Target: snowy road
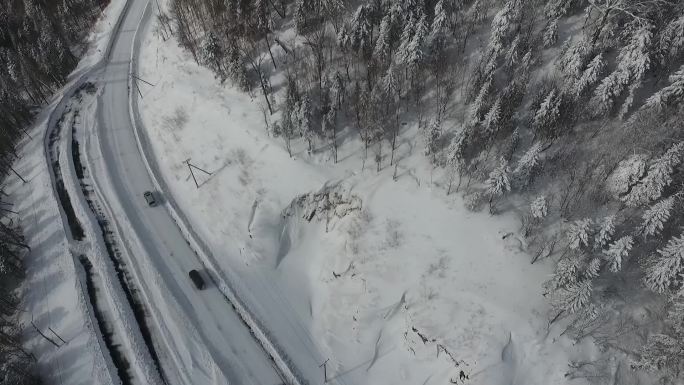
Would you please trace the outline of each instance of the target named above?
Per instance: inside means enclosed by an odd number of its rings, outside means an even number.
[[[98,103],[95,128],[86,137],[87,158],[100,194],[111,214],[125,246],[132,270],[152,311],[151,318],[161,341],[163,356],[162,364],[172,383],[203,384],[223,383],[268,385],[282,383],[273,363],[220,291],[210,284],[207,289],[199,292],[188,278],[188,270],[202,268],[199,262],[164,205],[153,208],[146,205],[141,193],[154,188],[138,149],[129,114],[128,74],[132,48],[138,25],[148,4],[148,0],[131,0],[132,4],[115,39],[106,67],[99,75],[98,81],[103,87]]]

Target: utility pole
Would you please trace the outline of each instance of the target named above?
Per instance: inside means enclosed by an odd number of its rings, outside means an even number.
[[[11,165],[8,166],[13,173],[25,184],[28,183]]]
[[[143,96],[140,89],[138,84],[137,81],[134,81],[134,83],[135,87],[138,92],[141,99],[143,99]]]
[[[198,183],[194,175],[194,173],[191,166],[190,165],[190,158],[189,158],[183,163],[186,163],[188,167],[192,177],[196,185],[197,190],[199,187]]]
[[[61,336],[50,327],[47,328],[58,338],[58,339],[62,341],[63,344],[67,344],[68,342],[64,340]]]
[[[183,162],[187,164],[187,165],[197,189],[199,189],[200,185],[198,183],[193,171],[193,169],[196,169],[208,175],[212,175],[212,173],[205,170],[196,166],[191,164],[190,161],[190,157]]]
[[[153,87],[156,85],[154,84],[149,82],[139,77],[132,73],[130,73],[130,75],[134,80],[134,82],[133,82],[141,98],[143,98],[143,96],[140,89],[138,84],[137,81],[141,81]]]
[[[324,371],[324,383],[327,383],[327,362],[329,361],[329,357],[327,360],[320,365],[319,366],[319,367],[323,367]]]
[[[135,79],[143,82],[149,85],[154,87],[156,85],[143,79],[139,77],[134,74],[131,74],[131,76]]]
[[[61,345],[57,343],[52,339],[43,333],[37,326],[34,322],[33,317],[33,313],[31,316],[31,324],[36,332],[40,335],[46,340],[56,347],[60,349]]]

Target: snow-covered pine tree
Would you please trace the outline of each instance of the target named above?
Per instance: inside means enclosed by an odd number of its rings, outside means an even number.
[[[674,237],[670,239],[666,246],[661,249],[657,250],[657,255],[652,256],[652,259],[646,269],[645,284],[652,290],[661,294],[669,289],[674,285],[678,287],[682,284],[677,282],[684,272],[684,233],[678,237]]]
[[[434,11],[434,15],[429,36],[429,41],[434,41],[440,39],[444,39],[448,30],[449,25],[448,24],[449,22],[444,0],[439,0],[435,6]]]
[[[545,16],[549,19],[556,19],[566,15],[569,9],[573,4],[572,0],[552,0],[545,2],[544,11]]]
[[[684,14],[683,14],[673,20],[661,30],[658,43],[658,56],[662,66],[667,68],[670,62],[674,62],[684,51]]]
[[[609,215],[604,218],[601,223],[598,231],[594,239],[594,249],[599,250],[605,247],[611,241],[615,231],[615,215]]]
[[[339,71],[335,71],[331,78],[329,78],[330,88],[330,100],[338,111],[340,109],[346,97],[346,87],[344,79],[342,75]]]
[[[392,18],[391,14],[387,13],[382,18],[375,46],[373,52],[374,57],[378,60],[382,62],[386,61],[390,58],[391,50],[392,38],[391,34],[392,24]]]
[[[417,21],[424,14],[426,14],[428,9],[425,0],[406,0],[398,2],[402,4],[403,14],[406,19],[411,18],[415,18]]]
[[[549,283],[551,290],[555,291],[561,288],[563,288],[576,283],[579,281],[582,271],[584,263],[577,255],[570,255],[570,256],[560,259],[557,265],[553,276]]]
[[[395,65],[391,63],[382,79],[382,89],[386,96],[392,100],[396,102],[400,96],[399,79]]]
[[[610,245],[604,254],[608,262],[609,268],[612,272],[617,272],[621,270],[624,260],[626,260],[633,245],[633,238],[630,236],[624,236],[619,239]]]
[[[591,48],[588,43],[584,38],[574,41],[569,37],[564,43],[561,49],[561,51],[556,62],[556,66],[566,78],[568,78],[571,84],[575,82],[581,75],[589,56],[591,53]]]
[[[635,92],[640,86],[643,78],[652,65],[653,33],[654,26],[647,22],[640,22],[638,26],[633,33],[625,52],[621,51],[619,56],[619,60],[628,61],[630,73],[632,79],[629,94],[621,109],[621,115],[624,116],[632,106]]]
[[[202,49],[202,56],[204,61],[216,72],[223,75],[223,70],[222,61],[224,55],[219,41],[213,31],[210,31],[205,37],[204,43]]]
[[[585,279],[583,280],[559,289],[554,292],[552,303],[555,309],[560,312],[566,312],[572,314],[578,312],[590,304],[593,288],[593,282],[589,279]]]
[[[253,6],[253,13],[251,22],[258,33],[265,34],[272,30],[272,26],[273,22],[271,16],[269,0],[255,0]]]
[[[645,237],[657,235],[663,230],[665,224],[668,220],[675,202],[675,198],[671,196],[656,203],[644,212],[642,217],[643,221],[641,229],[644,236]]]
[[[477,95],[473,101],[470,107],[470,121],[474,123],[478,122],[483,119],[487,106],[487,100],[492,87],[492,77],[491,75],[486,78],[481,87]]]
[[[670,84],[659,90],[650,97],[647,100],[642,108],[645,109],[649,109],[653,108],[660,111],[661,110],[668,106],[676,106],[682,104],[684,101],[684,65],[682,65],[679,70],[669,77]]]
[[[446,39],[448,31],[448,18],[444,4],[444,0],[439,0],[435,6],[433,19],[427,41],[428,50],[434,58],[441,58],[444,49],[446,44]]]
[[[502,156],[503,156],[507,159],[511,159],[514,153],[517,151],[520,144],[520,128],[516,127],[510,135],[505,141],[502,147],[500,152]],[[515,175],[513,172],[512,177],[512,184],[515,184],[514,179],[515,181]]]
[[[629,73],[621,70],[615,70],[603,79],[596,88],[589,105],[594,105],[594,113],[598,115],[602,115],[611,111],[617,98],[621,95],[624,90],[629,84]]]
[[[566,232],[566,236],[568,240],[568,245],[570,249],[575,250],[579,250],[588,247],[590,235],[593,230],[593,221],[589,218],[584,218],[586,219],[577,220],[572,223],[568,228]]]
[[[520,58],[522,42],[523,39],[520,34],[516,34],[513,40],[510,44],[506,52],[505,57],[505,63],[507,67],[513,70],[518,62]]]
[[[241,90],[246,91],[250,89],[250,85],[245,64],[239,49],[234,40],[229,40],[228,51],[228,70],[227,68],[228,75]]]
[[[558,38],[558,19],[554,18],[548,22],[544,30],[543,39],[543,43],[546,48],[553,46],[557,42]]]
[[[320,7],[322,15],[328,20],[334,23],[338,22],[335,19],[339,17],[342,12],[344,11],[345,3],[343,0],[320,0]]]
[[[540,220],[544,218],[548,213],[548,205],[547,200],[545,196],[541,195],[536,198],[530,205],[530,212],[532,217],[536,220]]]
[[[584,273],[587,278],[591,279],[595,278],[599,276],[602,263],[601,259],[597,257],[591,259],[587,265]]]
[[[488,4],[486,0],[475,0],[471,5],[466,13],[466,21],[469,25],[471,29],[472,28],[484,22],[487,18]]]
[[[624,116],[631,108],[635,92],[641,85],[644,76],[651,67],[652,63],[651,59],[653,38],[653,26],[648,22],[633,22],[626,28],[627,44],[622,47],[618,55],[618,67],[600,83],[595,92],[591,102],[596,106],[595,112],[600,116],[610,112],[618,98],[628,89],[629,93],[621,108],[621,115]]]
[[[494,199],[505,194],[511,189],[509,177],[510,172],[508,162],[502,157],[499,162],[499,164],[489,175],[489,177],[486,182],[486,193],[489,197],[490,212],[492,212]]]
[[[308,14],[310,11],[310,7],[308,4],[312,2],[305,0],[296,0],[295,3],[294,20],[295,28],[298,34],[303,35],[307,31],[308,25]]]
[[[678,142],[673,145],[660,157],[651,162],[646,175],[643,179],[639,181],[623,199],[628,206],[635,207],[649,203],[660,198],[665,187],[669,186],[672,181],[672,174],[675,167],[681,164],[684,153],[684,142]]]
[[[492,20],[490,31],[491,30],[488,46],[488,51],[496,58],[502,50],[505,43],[505,40],[509,33],[518,16],[519,8],[519,2],[516,0],[507,0],[502,7],[496,14]]]
[[[323,116],[322,121],[322,129],[323,133],[327,136],[330,142],[333,158],[334,163],[337,163],[337,130],[336,123],[337,112],[334,106],[330,106],[327,113]]]
[[[560,107],[561,99],[556,90],[552,89],[546,96],[534,115],[533,121],[533,125],[536,131],[545,137],[553,136],[553,133],[557,131],[556,126],[560,118]]]
[[[280,124],[277,126],[279,131],[275,132],[274,130],[274,135],[282,135],[284,141],[289,155],[291,158],[292,156],[291,139],[294,137],[295,127],[293,123],[293,119],[296,116],[293,116],[294,110],[289,110],[286,106],[286,110],[281,114]]]
[[[485,115],[482,123],[487,137],[491,138],[497,133],[500,128],[501,124],[501,99],[497,98],[489,110]]]
[[[438,151],[440,150],[442,138],[441,123],[438,119],[433,119],[429,125],[425,132],[425,147],[424,152],[425,156],[429,157],[432,163],[436,163]]]
[[[535,169],[539,163],[542,146],[542,142],[535,142],[523,155],[518,161],[514,173],[516,180],[522,187],[526,187],[531,181],[534,175]]]
[[[452,183],[456,173],[459,173],[459,187],[460,185],[462,171],[465,167],[464,153],[467,142],[467,134],[465,130],[462,130],[453,138],[448,148],[447,153],[446,165],[449,169],[450,177],[447,191],[447,195],[449,195],[451,191]]]
[[[346,54],[349,52],[351,44],[351,37],[349,31],[349,24],[344,22],[337,32],[336,36],[337,44],[341,52]]]
[[[638,370],[644,370],[648,372],[654,372],[659,371],[675,378],[681,373],[681,366],[684,359],[684,305],[680,296],[676,296],[671,299],[671,303],[665,319],[666,329],[658,333],[649,335],[646,343],[640,351],[637,359],[633,361],[631,367]]]
[[[429,32],[427,20],[427,17],[424,13],[416,25],[415,31],[411,40],[407,48],[406,56],[404,62],[409,68],[410,72],[414,75],[418,72],[420,65],[424,63],[429,53],[425,51],[428,47],[425,44]]]
[[[299,106],[298,119],[300,127],[300,131],[307,142],[308,148],[308,152],[311,153],[313,146],[313,142],[315,138],[315,133],[312,126],[312,112],[311,101],[309,96],[307,93],[302,100]]]
[[[373,26],[371,20],[372,15],[371,14],[372,10],[370,6],[366,4],[363,4],[358,7],[351,20],[350,25],[351,48],[360,55],[371,53],[374,47],[372,38],[373,30]]]
[[[396,51],[395,56],[398,63],[404,64],[408,62],[409,52],[409,47],[412,41],[415,32],[417,28],[418,20],[413,17],[411,17],[405,21],[400,37],[398,49]]]
[[[591,87],[595,85],[604,72],[606,64],[603,58],[603,54],[599,53],[594,57],[577,81],[575,82],[574,87],[575,96],[579,97]]]

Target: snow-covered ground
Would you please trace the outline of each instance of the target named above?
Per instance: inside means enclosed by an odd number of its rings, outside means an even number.
[[[290,159],[281,139],[268,137],[258,99],[253,99],[229,85],[220,85],[210,71],[196,64],[174,39],[163,41],[148,27],[142,47],[139,76],[155,85],[140,84],[142,95],[139,106],[157,163],[171,195],[188,219],[193,230],[207,242],[221,271],[236,284],[244,301],[298,367],[315,368],[328,358],[328,378],[339,384],[443,384],[449,382],[483,384],[559,384],[584,382],[565,378],[568,362],[592,354],[592,346],[574,346],[559,335],[563,328],[547,330],[548,306],[541,287],[552,267],[541,262],[532,265],[515,234],[520,226],[512,215],[491,216],[485,212],[470,213],[457,193],[446,197],[444,175],[433,170],[420,150],[418,128],[407,125],[401,131],[396,181],[387,158],[378,174],[371,159],[363,163],[363,146],[352,131],[343,131],[338,164],[331,163],[329,150],[319,141],[315,154],[307,155],[304,142],[294,140],[294,157]],[[187,162],[212,174],[193,169],[201,188],[195,187]]]

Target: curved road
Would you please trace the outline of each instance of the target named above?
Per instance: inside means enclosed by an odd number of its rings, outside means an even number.
[[[162,366],[169,382],[183,384],[219,384],[224,383],[266,385],[282,384],[281,380],[271,360],[221,293],[210,284],[204,291],[198,291],[187,276],[188,270],[200,268],[197,259],[164,205],[153,208],[146,205],[142,195],[143,191],[152,190],[154,185],[146,169],[137,145],[129,115],[128,71],[135,34],[149,0],[131,0],[130,7],[114,40],[111,53],[99,80],[103,88],[98,100],[97,124],[86,141],[86,150],[93,176],[113,217],[124,243],[131,269],[152,313],[150,323],[155,330],[155,344],[162,357]]]

